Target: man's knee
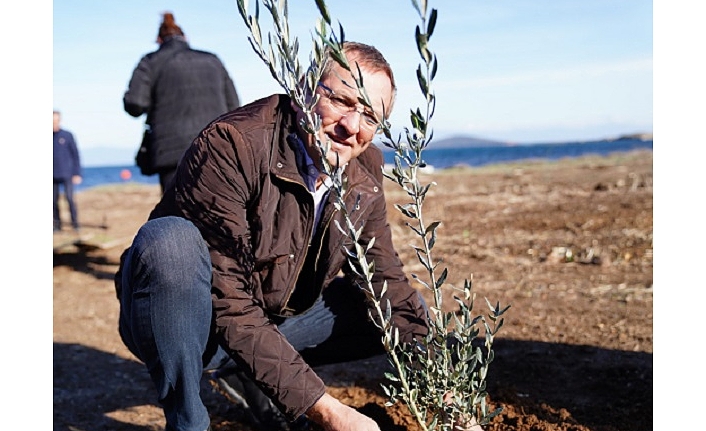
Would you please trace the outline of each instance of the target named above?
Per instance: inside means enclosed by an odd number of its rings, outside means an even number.
[[[151,220],[144,224],[138,232],[132,246],[132,255],[139,263],[134,261],[133,265],[148,265],[151,271],[167,276],[177,276],[185,271],[189,272],[194,271],[210,272],[210,259],[207,246],[197,228],[189,221],[183,218],[170,216]]]
[[[189,256],[200,253],[207,252],[207,247],[199,231],[190,221],[180,217],[170,216],[150,220],[141,227],[136,236],[133,245],[140,253],[157,252],[164,255],[175,254],[183,254]]]

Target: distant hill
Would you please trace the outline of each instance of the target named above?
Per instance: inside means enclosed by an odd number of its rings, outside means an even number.
[[[523,143],[513,142],[499,141],[481,138],[465,135],[461,135],[440,139],[434,139],[430,144],[430,148],[438,149],[459,148],[502,147],[506,147],[522,145],[543,144],[547,144],[551,142],[521,142]],[[604,141],[609,142],[619,140],[637,140],[648,141],[653,139],[652,133],[634,133],[632,134],[627,134],[601,139],[586,141],[584,142],[597,142]],[[555,142],[560,144],[573,143],[579,143],[585,141],[575,141]],[[388,147],[380,146],[384,150],[390,150]]]
[[[610,141],[613,140],[633,140],[633,139],[645,141],[653,140],[653,134],[651,133],[636,133],[634,134],[630,134],[622,135],[617,138],[611,139],[606,139]]]

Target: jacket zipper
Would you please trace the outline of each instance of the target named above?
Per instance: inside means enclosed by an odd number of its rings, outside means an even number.
[[[290,287],[288,288],[285,300],[280,310],[279,314],[283,314],[283,312],[287,310],[287,306],[293,292],[296,287],[296,282],[298,279],[305,260],[306,254],[298,253],[301,254],[297,258],[294,275],[294,280],[289,282]],[[298,185],[306,190],[306,194],[310,200],[309,202],[312,208],[314,207],[313,198],[304,184],[300,182],[284,177],[277,175],[278,178],[283,181]],[[309,243],[311,242],[313,226],[312,217],[307,217],[307,230],[309,233]]]

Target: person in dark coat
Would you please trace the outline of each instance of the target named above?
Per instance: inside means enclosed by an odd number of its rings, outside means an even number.
[[[53,113],[53,231],[57,232],[62,230],[62,223],[59,204],[60,194],[60,187],[63,187],[65,198],[68,204],[72,226],[75,231],[79,231],[79,225],[76,204],[74,200],[74,186],[82,182],[80,158],[78,148],[76,142],[72,133],[61,128],[61,112],[54,110]]]
[[[370,418],[328,394],[324,383],[312,367],[317,365],[354,360],[385,354],[380,331],[368,317],[374,312],[346,258],[356,248],[337,226],[346,226],[343,214],[337,210],[331,179],[323,170],[322,156],[313,136],[302,129],[303,112],[287,94],[273,94],[218,117],[201,132],[184,154],[175,177],[122,256],[115,282],[120,305],[119,332],[124,343],[145,365],[153,381],[170,430],[199,431],[209,429],[209,415],[200,397],[200,383],[204,373],[248,404],[259,430],[282,431],[311,420],[327,431],[380,431],[379,426]],[[383,152],[372,143],[384,114],[389,115],[397,91],[390,66],[376,48],[365,44],[345,42],[344,52],[355,71],[359,66],[373,110],[362,105],[346,71],[334,60],[327,61],[315,93],[319,98],[313,112],[322,120],[318,137],[331,145],[325,159],[335,167],[345,187],[345,206],[356,210],[349,221],[361,232],[360,243],[374,267],[372,286],[404,342],[412,342],[428,334],[427,308],[420,293],[411,286],[393,244],[383,184]]]
[[[172,13],[166,12],[159,28],[157,40],[159,49],[142,57],[134,70],[123,98],[124,110],[130,115],[137,118],[146,113],[145,128],[145,137],[151,141],[149,153],[152,170],[159,174],[160,183],[163,192],[174,174],[181,155],[202,128],[216,117],[241,105],[233,82],[223,64],[215,54],[191,48],[182,30],[176,23]]]

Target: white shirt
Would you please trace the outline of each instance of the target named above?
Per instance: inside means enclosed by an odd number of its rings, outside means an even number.
[[[315,211],[315,216],[314,231],[319,223],[323,208],[321,204],[327,197],[331,187],[333,186],[333,181],[329,176],[325,176],[321,185],[316,189],[316,183],[322,173],[316,166],[306,150],[303,141],[295,134],[290,134],[288,137],[290,141],[294,141],[299,145],[294,145],[297,157],[298,168],[307,187],[314,199]]]

